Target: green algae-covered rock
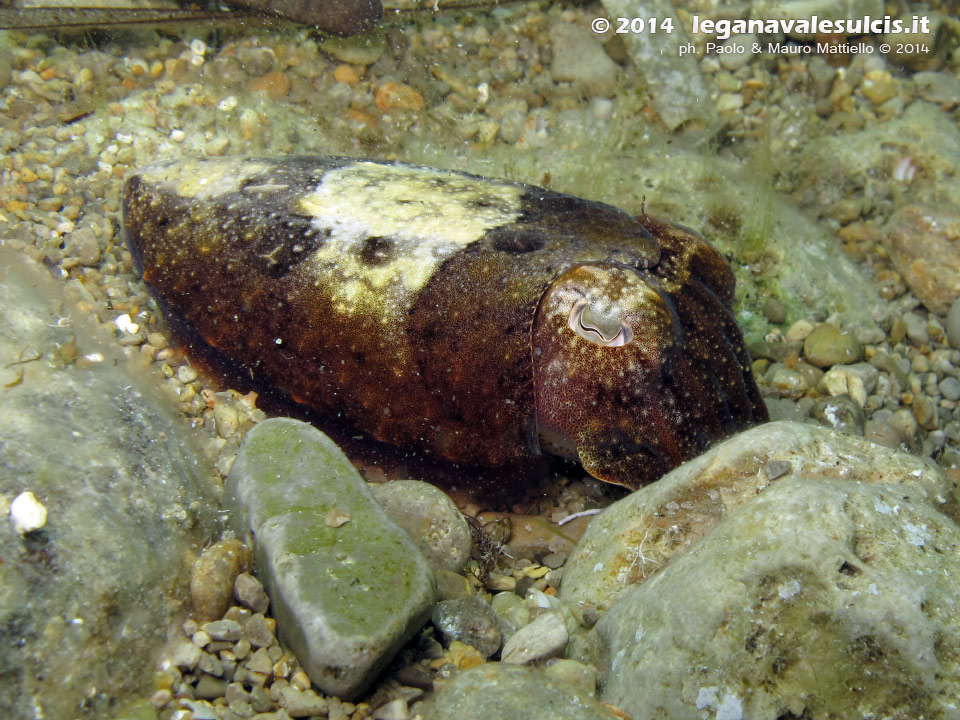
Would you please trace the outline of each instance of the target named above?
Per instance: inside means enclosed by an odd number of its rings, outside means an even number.
[[[613,716],[586,692],[548,676],[538,669],[501,663],[488,663],[463,672],[445,683],[437,694],[425,704],[421,720],[525,720],[534,717],[556,720],[612,720]]]
[[[326,692],[348,699],[360,693],[393,655],[429,618],[435,594],[435,581],[426,560],[403,531],[389,519],[349,460],[327,436],[306,423],[277,417],[262,423],[249,432],[228,478],[227,492],[236,531],[253,543],[257,570],[270,595],[282,640],[290,646],[314,683]]]
[[[602,648],[599,665],[605,677],[602,699],[621,707],[633,720],[721,718],[955,718],[960,697],[960,606],[956,601],[960,574],[960,531],[954,521],[934,508],[920,487],[904,485],[869,485],[849,480],[797,479],[771,487],[733,514],[691,550],[648,581],[625,593],[599,621],[591,635]]]

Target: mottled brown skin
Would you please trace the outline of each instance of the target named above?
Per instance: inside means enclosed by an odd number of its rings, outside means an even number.
[[[695,233],[645,216],[635,219],[613,207],[523,185],[522,214],[513,225],[496,228],[445,261],[409,307],[407,324],[389,337],[377,318],[341,314],[325,290],[305,281],[297,268],[324,239],[304,234],[310,223],[283,200],[273,215],[239,194],[212,203],[157,191],[135,176],[125,186],[124,219],[128,242],[145,281],[169,311],[255,379],[279,389],[297,401],[350,424],[402,450],[425,451],[460,464],[503,467],[541,455],[538,423],[544,421],[577,444],[585,469],[604,480],[636,488],[705,449],[712,441],[767,418],[732,311],[733,275],[723,257]],[[544,372],[535,372],[535,358],[552,351],[549,321],[534,337],[539,303],[556,278],[580,265],[605,265],[641,275],[660,290],[671,323],[638,330],[637,339],[648,338],[643,357],[644,372],[628,394],[600,390],[593,379],[608,377],[614,366],[571,367],[565,390],[544,397]],[[317,182],[325,169],[352,163],[348,158],[289,158],[281,164],[291,200]],[[589,403],[567,408],[564,397],[586,398],[592,393],[604,411],[590,413]],[[370,242],[369,263],[380,262],[391,246],[380,239]],[[264,254],[282,240],[285,248],[265,261]],[[623,404],[629,401],[649,409],[642,414]],[[214,236],[229,249],[212,251]]]

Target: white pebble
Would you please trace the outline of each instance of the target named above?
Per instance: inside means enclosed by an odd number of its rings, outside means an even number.
[[[184,131],[180,129],[176,129],[170,132],[170,139],[175,142],[184,142],[186,135]]]
[[[133,334],[137,333],[139,329],[139,325],[133,322],[129,314],[122,314],[115,319],[115,325],[123,332]]]
[[[10,505],[10,517],[16,530],[22,535],[44,527],[47,520],[47,511],[44,505],[39,502],[31,491],[25,491],[16,497]]]
[[[235,96],[231,95],[222,99],[218,104],[218,109],[222,111],[229,112],[236,108],[238,104],[238,100]]]

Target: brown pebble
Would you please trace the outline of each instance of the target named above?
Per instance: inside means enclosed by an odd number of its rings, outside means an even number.
[[[256,80],[252,85],[253,91],[265,91],[270,99],[277,100],[281,99],[288,94],[291,88],[291,80],[283,71],[273,71]]]
[[[960,293],[960,243],[956,242],[960,234],[960,214],[948,206],[934,206],[907,205],[894,214],[888,223],[881,241],[893,264],[905,282],[929,310],[939,315],[946,315],[953,301]]]
[[[194,565],[191,578],[190,590],[195,617],[202,622],[220,619],[232,605],[236,576],[249,569],[252,559],[249,548],[235,538],[218,542],[206,549]]]
[[[424,100],[420,93],[412,87],[404,84],[391,82],[382,85],[375,91],[375,100],[378,108],[383,112],[388,112],[392,110],[409,110],[422,111],[425,106]]]
[[[336,67],[334,71],[334,79],[340,82],[346,83],[347,85],[354,86],[360,81],[360,77],[356,70],[351,65],[343,64]]]

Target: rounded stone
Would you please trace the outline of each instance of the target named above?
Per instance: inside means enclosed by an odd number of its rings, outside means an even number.
[[[496,616],[490,605],[482,599],[474,596],[439,602],[430,618],[447,643],[458,641],[473,647],[485,657],[493,655],[500,647],[502,639]]]
[[[824,398],[817,402],[813,412],[813,417],[819,420],[829,427],[854,435],[864,435],[864,413],[860,405],[847,394],[841,394],[834,397]]]
[[[960,296],[953,301],[953,302],[948,312],[946,320],[945,329],[950,346],[956,349],[960,349]]]
[[[422,481],[404,480],[370,485],[373,495],[389,517],[408,534],[434,568],[439,568],[457,573],[461,570],[469,557],[472,545],[472,538],[468,524],[452,500],[438,488]]]
[[[193,566],[190,588],[195,617],[200,621],[210,621],[220,619],[230,606],[234,596],[234,585],[238,575],[249,570],[252,558],[249,548],[237,539],[230,539],[220,541],[207,548]]]
[[[597,689],[599,673],[595,667],[570,659],[560,659],[550,663],[545,669],[545,674],[564,685],[593,696]]]
[[[550,35],[553,45],[552,77],[557,82],[570,82],[582,85],[590,95],[607,95],[614,89],[619,73],[619,68],[607,54],[596,36],[584,27],[567,23],[557,23],[550,29]]]
[[[787,306],[778,298],[771,296],[766,299],[763,306],[763,315],[772,323],[777,324],[781,324],[785,322],[787,317]]]
[[[814,329],[804,341],[804,355],[807,362],[818,367],[830,367],[837,364],[843,364],[859,362],[862,358],[862,348],[854,336],[848,333],[844,333],[830,324],[822,324]]]
[[[513,592],[502,592],[493,596],[491,606],[496,616],[504,641],[510,638],[516,631],[530,622],[531,616],[531,608],[524,603],[522,598]]]
[[[237,577],[234,584],[234,593],[237,600],[244,606],[251,609],[255,613],[265,613],[269,607],[269,598],[266,593],[261,582],[256,578],[248,573],[240,573]]]
[[[341,62],[356,65],[369,66],[376,62],[383,54],[387,46],[387,36],[382,33],[373,32],[362,35],[351,37],[332,37],[325,40],[320,46],[322,50]]]
[[[943,380],[939,383],[938,387],[943,397],[949,400],[954,401],[960,400],[960,379],[949,377]]]

